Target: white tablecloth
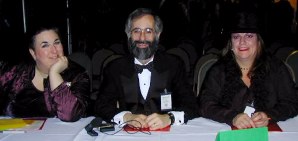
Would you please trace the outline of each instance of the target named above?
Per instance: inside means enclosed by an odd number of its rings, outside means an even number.
[[[84,128],[94,117],[88,117],[72,123],[67,122],[63,122],[56,118],[48,118],[42,130],[32,131],[26,133],[20,134],[4,134],[0,133],[0,141],[200,141],[215,141],[216,136],[219,131],[223,131],[230,130],[230,126],[207,119],[203,118],[197,118],[193,120],[189,121],[187,125],[172,126],[170,132],[151,132],[151,135],[145,134],[143,133],[129,134],[124,131],[120,131],[120,132],[114,135],[108,135],[101,133],[96,137],[92,137],[87,134]],[[298,138],[298,117],[285,121],[278,123],[283,130],[283,132],[269,132],[269,141],[296,141]],[[116,127],[116,131],[120,128]],[[109,132],[107,133],[111,134],[114,132]]]

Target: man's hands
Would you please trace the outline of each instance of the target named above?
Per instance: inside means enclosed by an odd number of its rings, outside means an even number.
[[[171,124],[171,121],[168,114],[160,114],[154,113],[148,116],[141,114],[136,114],[126,113],[124,116],[124,121],[131,121],[126,124],[129,124],[135,127],[140,127],[145,128],[149,127],[151,131],[152,130],[155,130],[166,127],[167,126]]]
[[[126,123],[135,127],[142,128],[147,128],[148,126],[148,125],[145,120],[146,120],[147,116],[142,114],[138,114],[126,113],[124,116],[124,121],[129,123]]]
[[[171,122],[170,118],[168,114],[160,114],[154,113],[150,115],[149,115],[146,120],[146,122],[151,130],[155,130],[158,129],[163,128],[171,124]]]
[[[267,126],[269,123],[269,119],[265,112],[257,112],[253,114],[252,117],[249,117],[247,114],[243,113],[238,114],[234,119],[233,118],[232,124],[239,129],[251,128]]]

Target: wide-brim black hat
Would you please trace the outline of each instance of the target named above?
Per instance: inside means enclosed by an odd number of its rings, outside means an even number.
[[[237,14],[236,12],[232,19],[230,23],[229,29],[229,33],[259,33],[260,31],[260,27],[258,18],[256,14],[257,13],[249,12],[238,12]]]

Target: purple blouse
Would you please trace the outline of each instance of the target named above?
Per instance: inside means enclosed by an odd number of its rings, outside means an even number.
[[[15,117],[52,117],[56,116],[60,119],[64,121],[75,121],[84,116],[87,108],[88,103],[90,83],[88,75],[86,71],[81,67],[73,62],[69,61],[69,67],[64,71],[61,74],[64,80],[64,82],[51,92],[49,81],[49,79],[44,79],[44,91],[40,91],[33,85],[32,81],[34,77],[35,71],[35,65],[18,65],[10,67],[6,65],[2,66],[0,73],[0,107],[1,109],[0,114]]]

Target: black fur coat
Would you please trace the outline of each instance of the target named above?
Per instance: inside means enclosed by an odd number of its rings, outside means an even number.
[[[298,113],[298,93],[292,78],[283,62],[275,58],[267,57],[262,62],[258,64],[251,77],[251,84],[248,88],[241,79],[241,71],[235,60],[231,57],[229,58],[222,58],[209,70],[202,86],[201,94],[198,98],[201,116],[220,122],[226,123],[231,125],[234,117],[238,114],[244,112],[246,105],[252,102],[254,103],[254,108],[258,111],[263,111],[271,118],[273,122],[284,120],[296,116]]]

